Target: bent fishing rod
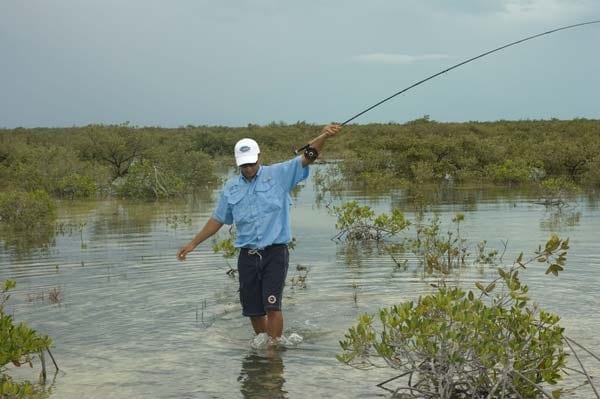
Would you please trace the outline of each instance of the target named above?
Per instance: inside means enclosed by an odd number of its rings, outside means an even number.
[[[570,29],[587,25],[600,23],[600,19],[566,26],[565,26],[527,37],[501,46],[485,52],[456,64],[452,66],[416,82],[367,108],[341,123],[340,126],[344,126],[353,120],[373,109],[397,96],[430,80],[445,73],[476,60],[491,54],[507,48],[533,39],[560,31]],[[307,144],[295,151],[295,155],[304,152],[308,159],[314,160],[318,157],[318,153],[308,144]]]

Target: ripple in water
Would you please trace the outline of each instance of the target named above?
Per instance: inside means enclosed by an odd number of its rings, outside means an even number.
[[[283,335],[279,338],[275,339],[271,337],[266,333],[260,333],[255,336],[251,343],[252,349],[259,350],[263,350],[274,347],[281,347],[288,348],[297,346],[303,341],[303,337],[296,333],[292,333],[287,337]]]

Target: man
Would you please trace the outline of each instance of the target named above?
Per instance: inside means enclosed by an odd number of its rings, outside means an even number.
[[[240,249],[238,261],[240,296],[244,316],[250,317],[251,323],[256,334],[267,333],[271,339],[276,341],[281,337],[283,330],[283,317],[281,309],[282,293],[288,267],[289,256],[287,244],[291,241],[290,213],[291,199],[289,192],[301,181],[308,177],[308,165],[313,162],[321,151],[327,138],[335,136],[341,129],[340,125],[332,124],[324,127],[320,135],[311,141],[303,154],[288,161],[266,166],[260,165],[260,150],[258,145],[253,139],[243,139],[237,142],[234,149],[235,159],[241,173],[226,183],[214,214],[194,238],[186,245],[179,249],[176,257],[181,261],[185,260],[186,255],[214,234],[225,224],[235,224],[236,228],[235,246]]]

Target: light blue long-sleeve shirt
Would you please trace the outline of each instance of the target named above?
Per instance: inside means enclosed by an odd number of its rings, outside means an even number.
[[[254,178],[250,182],[241,174],[227,181],[212,218],[224,224],[236,224],[236,235],[235,246],[239,248],[248,248],[261,249],[273,244],[288,244],[292,239],[290,221],[291,198],[289,193],[297,184],[308,177],[309,167],[302,167],[302,160],[300,156],[288,161],[266,166],[261,165]]]

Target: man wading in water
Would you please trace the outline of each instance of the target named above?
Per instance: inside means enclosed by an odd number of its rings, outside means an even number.
[[[301,181],[308,177],[308,165],[312,163],[321,151],[327,138],[335,136],[341,129],[340,125],[332,124],[323,128],[322,133],[310,142],[306,151],[301,155],[287,161],[267,166],[260,165],[260,152],[258,144],[254,140],[245,138],[237,142],[234,149],[235,159],[241,173],[226,183],[214,213],[197,235],[186,245],[179,249],[176,257],[181,261],[201,243],[216,233],[225,224],[235,224],[236,230],[235,248],[240,248],[238,262],[240,297],[244,316],[250,317],[255,334],[266,333],[275,342],[279,340],[283,331],[283,317],[281,309],[282,292],[288,268],[289,255],[287,245],[291,240],[290,213],[291,199],[289,192]]]

